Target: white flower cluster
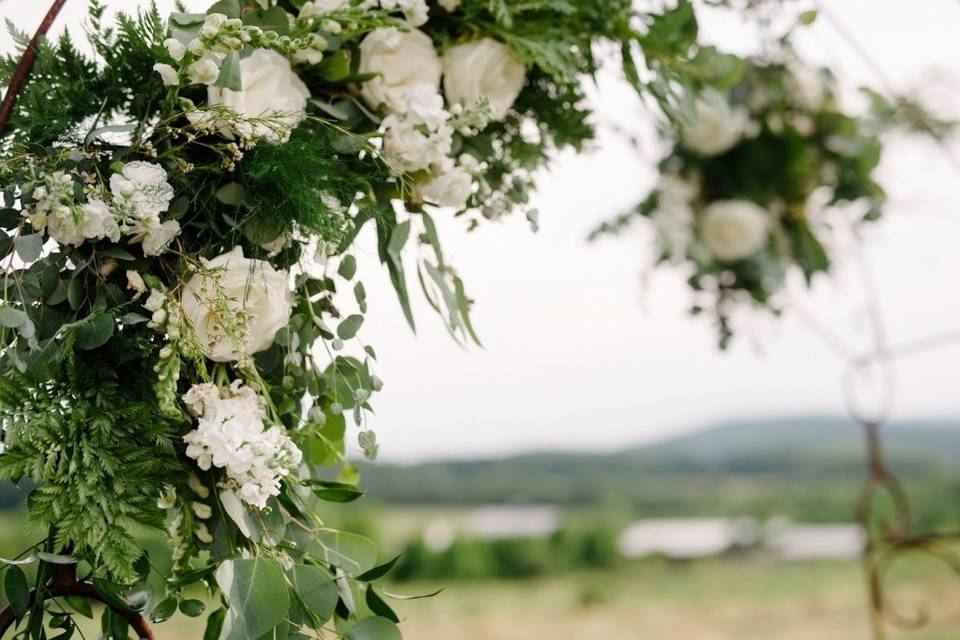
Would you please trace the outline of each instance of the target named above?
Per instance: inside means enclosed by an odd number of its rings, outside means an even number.
[[[487,38],[450,47],[441,60],[429,36],[415,28],[405,32],[391,27],[373,31],[361,43],[360,73],[375,75],[360,87],[361,96],[374,109],[385,108],[388,113],[382,122],[384,156],[395,168],[408,172],[427,171],[431,174],[416,189],[421,199],[435,205],[463,209],[474,191],[473,174],[476,167],[457,163],[450,157],[455,129],[459,129],[463,135],[472,135],[489,121],[504,119],[526,82],[526,69],[503,43]],[[444,4],[448,11],[456,10],[458,2]],[[439,92],[443,78],[443,95]]]
[[[45,231],[60,244],[77,246],[87,241],[107,238],[116,243],[122,235],[128,236],[132,243],[141,243],[144,254],[148,256],[158,256],[180,232],[179,223],[173,220],[165,221],[161,217],[168,209],[174,194],[164,169],[158,165],[140,161],[123,164],[121,171],[112,175],[109,182],[109,198],[92,184],[82,189],[76,175],[60,171],[45,177],[42,184],[32,191],[33,204],[24,211],[35,231]],[[80,195],[87,193],[86,202],[78,202],[78,190]]]
[[[426,84],[419,84],[405,91],[399,96],[398,109],[386,117],[381,124],[384,130],[383,152],[390,164],[404,171],[413,172],[442,166],[452,150],[454,128],[449,124],[450,114],[445,110],[443,97],[433,88]]]
[[[427,22],[429,9],[425,0],[365,0],[357,6],[361,9],[381,8],[388,11],[399,11],[403,13],[407,22],[413,26],[420,26]],[[320,15],[351,6],[350,0],[313,0],[304,3],[300,10],[300,17],[308,17]],[[446,4],[450,4],[451,0],[445,0]],[[453,0],[458,4],[460,0]]]
[[[264,422],[265,415],[259,398],[253,389],[236,380],[228,389],[209,383],[194,385],[183,398],[189,410],[198,420],[197,428],[183,436],[187,445],[186,454],[197,461],[198,467],[206,471],[212,466],[225,469],[227,476],[237,484],[239,497],[258,508],[264,508],[268,499],[279,494],[281,479],[297,468],[302,460],[302,453],[278,426],[266,428]]]

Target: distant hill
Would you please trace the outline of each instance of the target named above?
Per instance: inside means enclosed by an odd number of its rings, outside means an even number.
[[[809,520],[848,519],[864,475],[864,447],[861,429],[847,419],[828,417],[799,417],[725,423],[706,430],[614,453],[538,453],[491,460],[434,462],[408,466],[377,464],[363,466],[363,483],[372,499],[389,503],[472,504],[494,502],[538,502],[586,506],[614,505],[650,515],[771,515],[779,512]],[[905,481],[919,519],[942,521],[960,513],[960,419],[955,420],[917,420],[884,426],[883,435],[888,460]]]

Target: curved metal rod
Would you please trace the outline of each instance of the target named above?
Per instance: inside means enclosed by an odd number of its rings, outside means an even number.
[[[54,21],[66,2],[66,0],[54,0],[54,1],[23,53],[12,75],[0,106],[0,136],[1,138],[13,112],[17,98],[27,79],[37,55],[39,41],[46,35]]]
[[[152,629],[146,619],[136,611],[120,609],[105,601],[90,583],[78,581],[76,577],[76,565],[60,565],[53,577],[41,590],[45,596],[54,597],[70,597],[74,596],[100,602],[122,617],[134,631],[141,640],[155,640]],[[12,607],[6,606],[0,613],[0,639],[13,626],[16,620]],[[29,604],[31,608],[35,605],[38,591],[35,589],[30,591]]]

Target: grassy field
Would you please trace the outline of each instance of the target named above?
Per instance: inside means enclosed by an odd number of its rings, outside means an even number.
[[[863,578],[857,562],[778,564],[757,557],[727,558],[684,563],[654,561],[625,563],[612,571],[584,572],[526,580],[431,583],[416,582],[388,587],[391,591],[411,594],[424,593],[443,587],[444,592],[432,599],[395,603],[406,640],[866,640],[870,638]],[[912,615],[921,603],[929,608],[933,622],[916,633],[891,632],[890,640],[954,640],[960,636],[960,579],[946,568],[917,559],[900,565],[891,575],[891,598],[901,613]],[[202,638],[203,619],[179,617],[157,628],[157,640],[189,640]],[[0,516],[0,555],[11,556],[36,537],[21,534],[22,520]],[[96,624],[84,625],[85,638],[96,638]]]
[[[862,576],[856,563],[827,563],[776,565],[754,560],[722,559],[680,565],[655,563],[629,566],[613,572],[587,573],[529,581],[434,584],[407,584],[395,589],[412,594],[443,586],[445,591],[433,599],[398,603],[405,640],[869,640]],[[936,622],[915,633],[891,632],[891,640],[955,640],[960,634],[960,584],[953,575],[930,566],[916,565],[894,579],[898,604],[907,613],[919,602],[929,603]],[[202,619],[192,620],[181,616],[157,628],[157,640],[188,640],[202,636]],[[86,629],[88,638],[96,637],[92,623]]]

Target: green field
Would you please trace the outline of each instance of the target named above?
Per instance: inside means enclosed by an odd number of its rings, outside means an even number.
[[[728,559],[692,563],[685,565],[650,563],[602,573],[585,573],[527,581],[436,584],[405,584],[394,588],[410,594],[445,587],[445,591],[432,599],[401,603],[397,606],[406,640],[868,640],[864,587],[858,565],[850,563],[823,563],[782,566]],[[895,581],[898,601],[907,612],[916,601],[928,602],[937,618],[933,625],[914,633],[890,633],[891,639],[940,640],[956,639],[960,633],[960,582],[948,573],[928,566],[915,567]],[[180,617],[157,628],[158,640],[188,640],[202,636],[202,621]],[[84,630],[89,638],[95,637],[93,622]]]

